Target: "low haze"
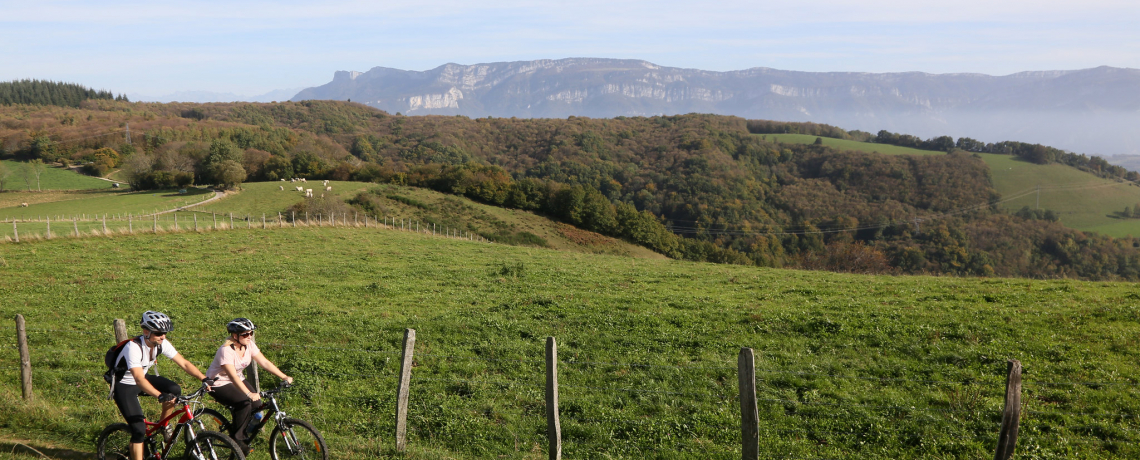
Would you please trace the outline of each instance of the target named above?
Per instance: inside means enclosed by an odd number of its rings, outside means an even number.
[[[450,61],[463,64],[582,56],[645,59],[661,65],[721,71],[759,67],[809,71],[922,72],[941,73],[971,72],[1001,75],[1027,70],[1074,69],[1101,66],[1140,68],[1140,41],[1134,24],[1140,10],[1135,2],[968,1],[931,5],[927,2],[813,0],[802,2],[726,2],[699,5],[691,2],[496,2],[493,6],[447,1],[405,3],[339,2],[314,5],[308,2],[246,2],[236,6],[228,2],[4,2],[0,28],[1,80],[33,78],[69,81],[122,93],[161,96],[189,90],[252,96],[282,89],[315,86],[327,82],[333,70],[365,70],[378,66],[424,71]]]

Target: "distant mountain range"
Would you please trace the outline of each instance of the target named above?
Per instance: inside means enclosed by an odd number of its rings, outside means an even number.
[[[128,94],[128,98],[133,101],[148,102],[191,102],[198,103],[221,102],[264,102],[287,101],[304,88],[290,88],[271,91],[264,94],[249,96],[238,95],[233,93],[224,93],[204,91],[182,91],[160,96],[150,96],[138,94]]]
[[[699,112],[784,121],[809,121],[874,132],[883,129],[926,137],[942,135],[965,136],[989,142],[1008,140],[1041,143],[1082,153],[1112,154],[1140,154],[1140,130],[1133,129],[1140,121],[1140,70],[1103,67],[1082,70],[1025,72],[1009,75],[900,73],[800,72],[761,68],[724,72],[665,67],[638,60],[576,58],[467,65],[448,64],[422,72],[376,67],[366,72],[337,71],[330,83],[298,92],[291,100],[320,99],[351,100],[393,113],[510,117],[566,117],[572,115],[594,117],[637,116]]]

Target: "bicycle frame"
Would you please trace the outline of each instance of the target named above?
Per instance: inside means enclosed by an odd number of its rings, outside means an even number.
[[[187,429],[186,436],[187,441],[196,438],[193,429],[189,422],[193,420],[193,414],[190,408],[189,402],[185,402],[180,410],[173,413],[159,422],[155,423],[143,420],[146,425],[146,438],[147,442],[153,443],[154,436],[159,435],[171,421],[176,417],[181,416],[177,422],[171,438],[171,442],[166,444],[162,450],[159,458],[166,458],[173,446],[175,441],[182,432],[183,427]]]

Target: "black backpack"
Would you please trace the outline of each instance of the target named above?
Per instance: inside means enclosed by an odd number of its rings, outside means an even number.
[[[132,341],[136,339],[140,340],[140,347],[142,347],[142,335],[137,337],[120,342],[109,348],[105,355],[105,366],[107,370],[103,376],[104,380],[110,385],[110,392],[107,399],[112,399],[116,383],[123,378],[128,369],[126,364],[125,359],[119,359],[123,349]],[[156,356],[162,353],[161,344],[156,351]]]

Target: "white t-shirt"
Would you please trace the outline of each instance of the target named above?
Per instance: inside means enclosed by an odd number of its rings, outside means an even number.
[[[251,339],[249,346],[245,349],[244,356],[239,356],[239,352],[228,346],[223,346],[219,348],[206,374],[207,378],[216,378],[215,388],[233,383],[229,376],[224,370],[222,366],[226,364],[234,365],[236,372],[240,375],[251,363],[253,357],[260,354],[260,350]]]
[[[140,339],[136,336],[124,347],[116,361],[125,357],[128,370],[118,384],[131,385],[137,385],[136,381],[130,369],[138,367],[142,367],[144,375],[157,360],[157,351],[150,347],[146,343],[146,339]],[[159,347],[163,356],[173,359],[178,353],[170,341],[166,339]]]

